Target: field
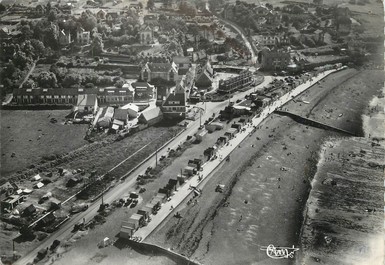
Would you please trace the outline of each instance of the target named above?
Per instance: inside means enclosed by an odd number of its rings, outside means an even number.
[[[182,205],[177,209],[183,217],[182,222],[170,216],[149,239],[150,242],[162,244],[205,264],[249,264],[256,262],[263,264],[292,264],[292,259],[270,260],[260,248],[272,244],[276,246],[298,246],[302,220],[302,212],[307,196],[310,182],[316,171],[319,150],[322,143],[330,137],[342,136],[335,133],[299,124],[286,117],[273,115],[271,119],[266,120],[260,129],[243,143],[231,156],[231,162],[223,165],[207,183],[196,205]],[[346,120],[360,117],[371,98],[380,92],[383,77],[375,71],[358,72],[350,69],[333,75],[311,89],[315,98],[311,105],[292,102],[284,106],[293,112],[310,113],[316,117],[325,116],[324,108],[333,108],[334,115],[343,111],[345,118],[326,120],[336,126],[348,126],[354,130],[361,126],[361,121],[351,120],[352,124]],[[214,193],[217,184],[226,184],[226,190],[222,193]],[[371,81],[364,84],[360,83],[363,74]],[[366,91],[365,95],[357,94],[357,90]],[[325,90],[329,91],[329,95],[325,95]],[[312,98],[309,94],[307,99]]]
[[[39,111],[19,110],[10,111],[6,110],[1,110],[1,169],[0,174],[3,179],[18,171],[37,163],[41,161],[42,157],[54,154],[64,154],[88,143],[83,139],[87,130],[87,125],[64,125],[64,118],[69,112],[69,110],[43,110]],[[56,118],[58,122],[54,124],[49,122],[51,118]],[[11,157],[13,152],[15,156]]]

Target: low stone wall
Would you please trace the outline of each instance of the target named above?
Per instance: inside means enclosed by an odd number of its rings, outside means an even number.
[[[199,262],[191,260],[188,258],[184,256],[173,251],[169,250],[157,245],[141,242],[130,241],[129,242],[133,249],[138,251],[142,253],[145,252],[145,254],[150,255],[162,255],[167,257],[174,261],[176,264],[181,265],[202,265]],[[125,240],[123,239],[118,239],[121,240]]]

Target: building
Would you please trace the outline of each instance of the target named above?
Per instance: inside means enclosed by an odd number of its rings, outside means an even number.
[[[12,196],[5,197],[1,199],[1,212],[3,212],[5,210],[11,211],[18,205],[23,202],[27,198],[23,195],[10,195]]]
[[[139,107],[137,105],[130,103],[128,104],[127,104],[121,107],[121,109],[127,109],[129,118],[137,118],[138,116],[139,111]]]
[[[140,115],[138,119],[138,123],[143,124],[145,124],[149,126],[153,125],[159,122],[163,119],[163,114],[160,108],[158,107],[147,110],[144,110]]]
[[[59,32],[59,38],[58,36],[59,42],[59,44],[63,46],[65,46],[71,43],[72,42],[71,35],[69,32],[67,34],[64,30],[64,29]]]
[[[143,44],[149,44],[153,43],[153,31],[151,27],[147,25],[145,25],[140,29],[139,33],[140,39],[140,43]]]
[[[178,89],[177,87],[174,92],[169,94],[166,100],[162,105],[162,111],[166,117],[176,117],[185,118],[186,108],[186,94],[183,88]]]
[[[96,18],[101,20],[105,20],[106,18],[107,12],[104,10],[103,9],[99,10],[96,14]]]
[[[221,93],[231,93],[237,90],[245,87],[251,85],[253,81],[253,77],[252,73],[248,70],[242,70],[238,76],[232,77],[226,80],[220,80],[219,83],[218,92]]]
[[[127,109],[115,109],[113,119],[114,121],[117,120],[121,121],[123,124],[124,125],[126,125],[128,122],[129,118],[129,114]]]
[[[173,61],[178,67],[178,74],[179,76],[184,75],[186,74],[191,66],[191,61],[189,57],[179,56],[175,56],[174,58],[173,56]]]
[[[77,105],[79,95],[93,94],[97,95],[98,105],[108,105],[112,104],[117,105],[124,105],[133,102],[134,92],[131,88],[116,88],[68,88],[59,88],[55,89],[49,88],[42,88],[30,89],[28,88],[14,89],[13,94],[14,103],[21,105],[42,105],[46,104],[49,105],[53,104],[58,105]]]
[[[145,82],[133,82],[135,83],[131,83],[130,85],[135,92],[134,94],[135,96],[134,97],[135,101],[142,101],[151,99],[154,97],[155,87]]]
[[[147,62],[140,72],[141,79],[144,81],[149,82],[153,79],[156,78],[160,78],[168,81],[172,81],[176,82],[178,78],[178,68],[176,64],[174,63],[149,63]]]
[[[95,94],[79,94],[77,100],[78,98],[77,104],[75,108],[75,112],[76,111],[87,113],[95,113],[98,109],[98,104],[97,95]]]
[[[212,85],[214,75],[214,71],[209,61],[207,61],[207,63],[201,68],[197,74],[197,76],[195,82],[195,86],[199,89],[205,89],[205,90],[209,89]]]
[[[149,25],[154,25],[158,23],[158,17],[155,15],[145,15],[143,19],[144,23],[144,24]]]
[[[82,44],[80,45],[85,45],[90,43],[90,41],[91,33],[89,31],[85,31],[82,27],[78,27],[76,33],[76,37],[77,43]]]
[[[279,70],[286,69],[286,68],[290,63],[290,53],[282,51],[277,51],[273,50],[273,51],[268,50],[264,50],[260,52],[261,58],[262,69],[267,70]]]

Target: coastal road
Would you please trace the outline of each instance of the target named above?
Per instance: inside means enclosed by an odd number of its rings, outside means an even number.
[[[217,152],[217,156],[221,159],[216,159],[206,162],[203,166],[203,171],[200,172],[203,180],[198,180],[198,176],[196,175],[187,180],[175,193],[171,198],[171,200],[163,204],[161,208],[156,215],[151,215],[152,221],[147,225],[137,230],[134,234],[134,236],[139,237],[144,240],[167,218],[167,216],[174,212],[174,209],[186,199],[186,197],[192,193],[190,186],[197,186],[202,182],[212,176],[212,173],[243,141],[247,137],[253,132],[254,128],[258,126],[272,113],[277,109],[302,93],[322,79],[335,71],[336,70],[330,70],[317,76],[298,86],[294,89],[287,93],[277,100],[271,105],[267,107],[258,115],[253,118],[250,124],[243,126],[244,131],[236,134],[234,138],[229,141],[229,145],[222,146]]]
[[[76,215],[75,215],[68,221],[57,231],[53,233],[37,247],[21,258],[14,263],[16,265],[26,264],[34,259],[40,249],[49,248],[55,239],[62,241],[65,241],[66,238],[71,235],[74,225],[85,219],[86,223],[96,215],[101,203],[101,198],[91,204],[87,210]],[[136,183],[136,177],[140,174],[144,174],[145,170],[150,166],[155,167],[155,155],[152,155],[150,158],[135,170],[123,181],[121,183],[117,184],[104,194],[103,199],[105,203],[111,203],[115,200],[120,198],[130,190],[133,190]],[[175,139],[158,151],[158,157],[166,154],[169,147],[170,148],[175,149],[180,144],[184,142],[189,135],[192,135],[199,129],[200,123],[199,119],[190,124],[186,130],[178,136]],[[215,113],[217,113],[226,106],[228,105],[228,101],[222,102],[206,102],[206,111],[202,116],[202,123],[209,118]],[[243,99],[246,95],[252,91],[257,90],[262,88],[272,81],[272,76],[266,76],[264,82],[257,86],[256,88],[252,87],[247,91],[239,93],[233,96],[232,101],[235,101],[239,99]],[[204,108],[204,103],[200,103],[196,105]]]

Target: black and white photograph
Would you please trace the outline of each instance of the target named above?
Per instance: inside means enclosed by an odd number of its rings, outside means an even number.
[[[0,265],[322,265],[384,265],[385,219],[385,139],[384,4],[382,0],[38,0],[0,0],[0,154]]]

